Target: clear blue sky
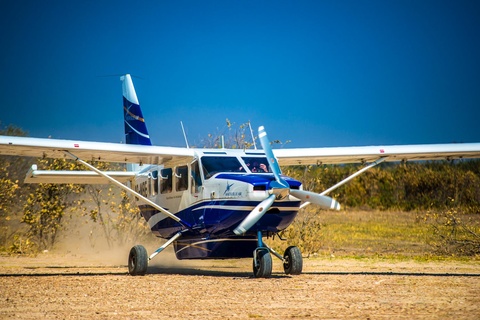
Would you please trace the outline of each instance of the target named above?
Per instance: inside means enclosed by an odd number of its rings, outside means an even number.
[[[0,2],[1,39],[0,80],[1,97],[0,118],[2,125],[14,124],[29,132],[30,136],[114,142],[123,141],[121,84],[118,76],[103,77],[128,73],[140,77],[133,80],[155,145],[184,146],[180,124],[182,120],[193,145],[207,135],[224,129],[226,117],[238,125],[250,120],[254,128],[264,124],[271,139],[291,140],[290,147],[467,142],[480,142],[480,1],[432,1],[424,0],[358,1],[244,1],[69,1],[5,0]]]

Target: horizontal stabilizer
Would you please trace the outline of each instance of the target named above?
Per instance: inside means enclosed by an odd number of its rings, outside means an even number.
[[[24,181],[26,183],[46,183],[65,184],[69,183],[78,184],[107,184],[111,183],[107,179],[92,171],[72,171],[64,170],[66,171],[46,170],[37,170],[37,165],[32,165],[27,174]],[[136,173],[135,172],[117,171],[105,171],[105,173],[120,182],[125,183],[128,181],[133,179]]]

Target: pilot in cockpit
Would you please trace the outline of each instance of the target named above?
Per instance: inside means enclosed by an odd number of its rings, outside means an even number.
[[[253,162],[251,166],[249,167],[251,172],[256,173],[263,173],[268,172],[268,170],[267,166],[263,163]]]

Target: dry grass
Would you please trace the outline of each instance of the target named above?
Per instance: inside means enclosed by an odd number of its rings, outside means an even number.
[[[289,245],[298,245],[305,256],[333,256],[338,257],[342,256],[359,258],[366,257],[371,257],[424,260],[452,258],[447,256],[438,254],[438,250],[435,246],[438,242],[430,220],[424,220],[425,213],[388,211],[360,211],[356,210],[336,212],[328,211],[315,211],[312,209],[301,212],[294,223],[283,233],[287,241],[281,241],[277,238],[268,242],[281,252]],[[480,220],[480,215],[470,215],[469,219]],[[479,259],[479,257],[470,257],[467,259]]]

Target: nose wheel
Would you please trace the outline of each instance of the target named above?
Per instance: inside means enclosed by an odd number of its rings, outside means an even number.
[[[255,277],[258,278],[267,278],[271,276],[272,270],[272,258],[268,249],[266,248],[257,248],[254,253],[253,268],[253,272]]]

